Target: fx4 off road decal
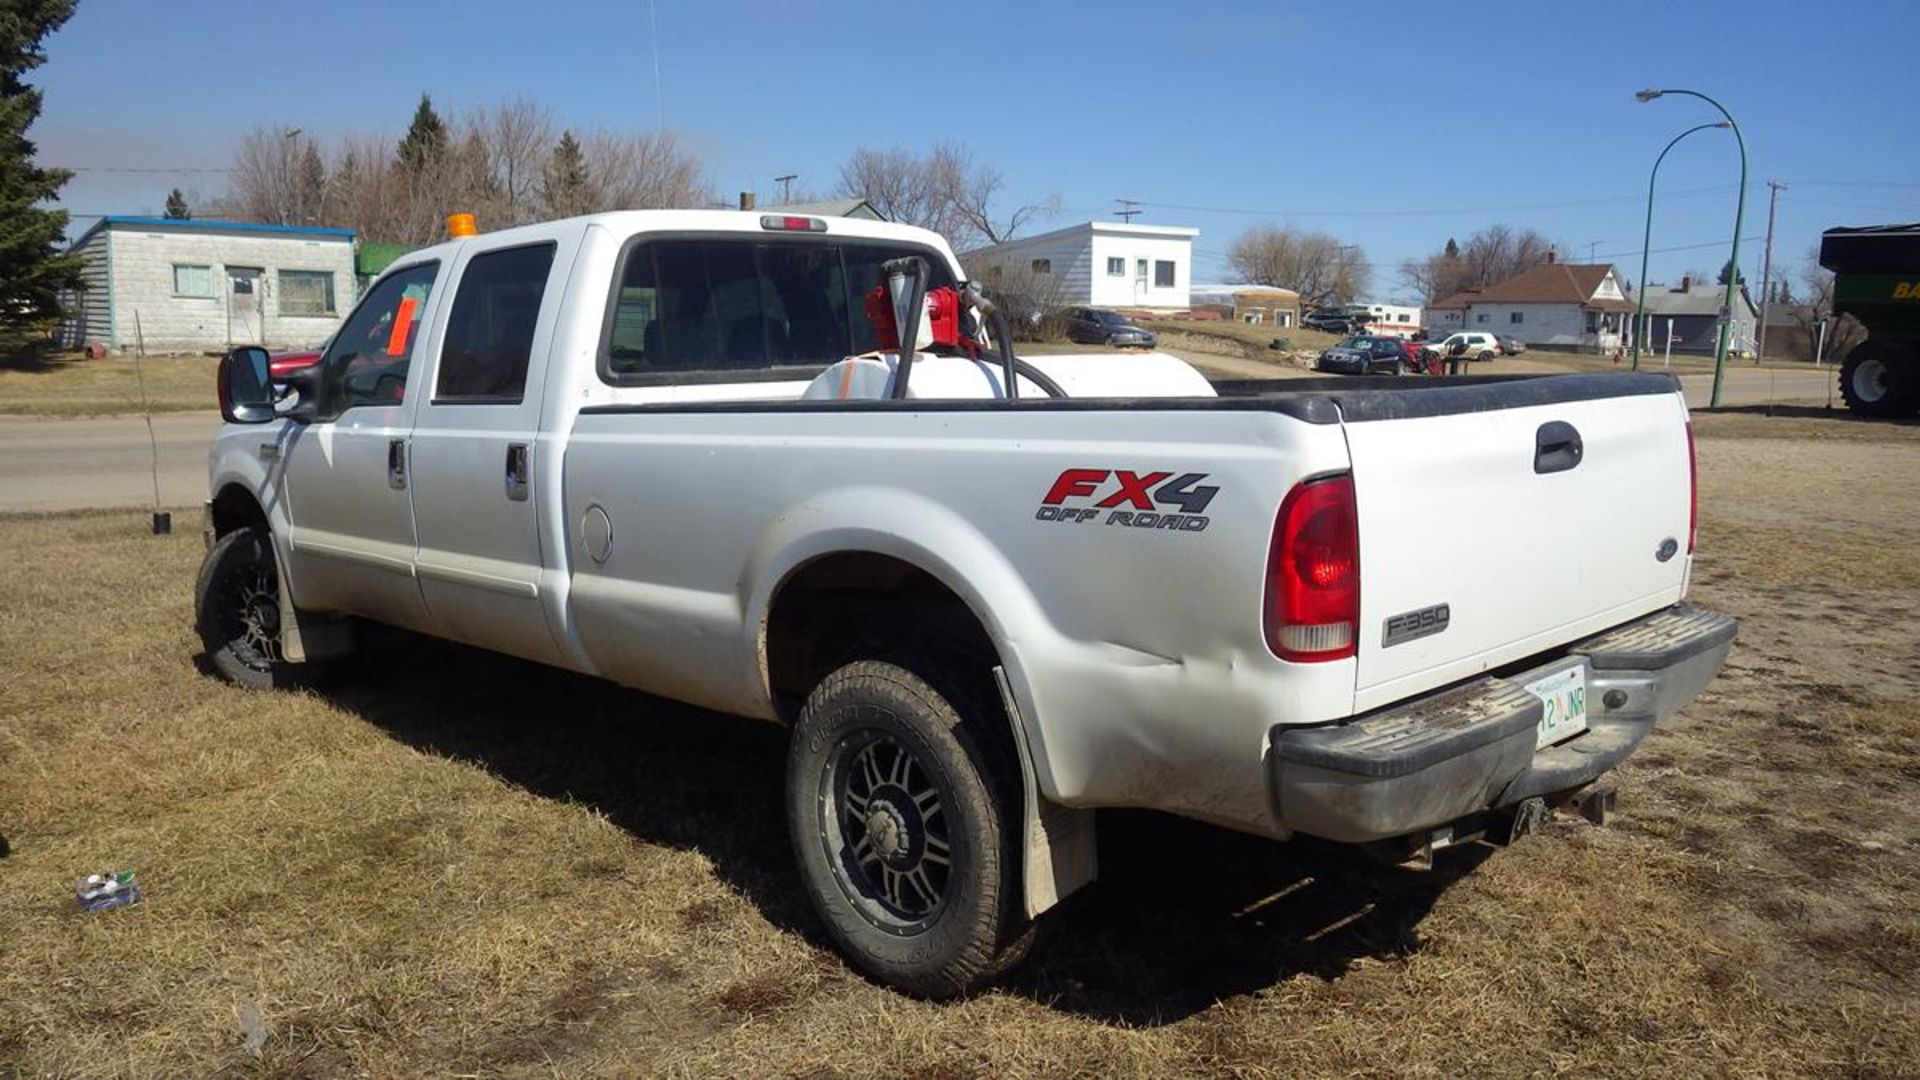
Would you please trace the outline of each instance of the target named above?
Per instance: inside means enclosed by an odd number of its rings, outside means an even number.
[[[1204,512],[1220,488],[1202,484],[1209,474],[1077,468],[1063,470],[1051,486],[1036,513],[1036,520],[1080,524],[1099,521],[1109,526],[1188,532],[1204,531],[1210,521]]]

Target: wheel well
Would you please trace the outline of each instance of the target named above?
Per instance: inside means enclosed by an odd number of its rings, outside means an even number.
[[[251,527],[268,527],[269,523],[264,511],[251,493],[237,484],[230,484],[221,490],[212,501],[210,513],[211,523],[216,539],[238,530]]]
[[[784,715],[790,716],[813,687],[831,671],[856,658],[878,659],[908,654],[936,657],[958,675],[985,678],[1000,660],[987,630],[965,601],[932,574],[904,560],[868,552],[846,552],[820,557],[794,570],[779,588],[769,610],[765,638],[765,661],[770,690]]]

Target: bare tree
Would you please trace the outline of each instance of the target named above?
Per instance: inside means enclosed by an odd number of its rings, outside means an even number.
[[[1834,318],[1835,274],[1819,264],[1819,247],[1817,242],[1810,250],[1800,271],[1803,293],[1802,301],[1790,308],[1795,325],[1806,335],[1804,358],[1815,362],[1844,358],[1847,352],[1867,338],[1866,328],[1850,314]],[[1820,325],[1829,319],[1824,345],[1816,356],[1815,349],[1820,346]]]
[[[299,147],[283,128],[260,127],[250,131],[243,137],[237,150],[231,175],[231,190],[227,197],[216,203],[220,214],[241,220],[275,224],[290,224],[299,210]]]
[[[580,139],[565,137],[577,159],[565,207],[547,197],[548,177],[558,141],[549,111],[526,98],[466,111],[449,125],[422,99],[405,139],[378,134],[348,135],[327,152],[312,142],[287,136],[283,129],[261,128],[245,136],[237,153],[230,192],[208,209],[241,220],[350,226],[367,241],[423,245],[443,238],[447,213],[473,212],[485,229],[506,228],[551,216],[624,208],[705,206],[714,202],[699,155],[672,133],[593,132]]]
[[[1000,171],[976,161],[967,147],[950,141],[936,144],[924,157],[902,148],[879,150],[860,146],[840,169],[839,194],[864,198],[889,220],[920,226],[947,236],[958,248],[967,249],[1009,240],[1036,218],[1058,213],[1058,196],[1010,208],[995,206],[1005,182]]]
[[[1227,253],[1230,266],[1242,281],[1294,290],[1311,307],[1350,303],[1366,292],[1371,283],[1371,270],[1360,247],[1343,244],[1331,235],[1284,226],[1260,225],[1249,229],[1234,240]]]
[[[1489,287],[1546,261],[1557,245],[1536,230],[1495,223],[1475,233],[1462,246],[1451,239],[1443,250],[1425,258],[1405,260],[1399,267],[1401,281],[1429,304],[1465,289]]]
[[[554,141],[552,115],[545,107],[523,97],[476,113],[468,122],[471,127],[482,132],[492,179],[500,204],[497,209],[503,225],[519,225],[534,220],[537,213],[537,192],[547,158]]]

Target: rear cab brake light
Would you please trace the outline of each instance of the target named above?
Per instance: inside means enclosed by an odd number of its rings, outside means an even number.
[[[822,232],[828,231],[824,219],[802,216],[781,215],[763,215],[760,219],[761,228],[768,230],[779,231]]]
[[[1360,572],[1356,502],[1352,474],[1341,474],[1303,481],[1287,494],[1276,517],[1267,567],[1264,630],[1269,649],[1280,659],[1296,662],[1324,662],[1356,655],[1360,598]]]

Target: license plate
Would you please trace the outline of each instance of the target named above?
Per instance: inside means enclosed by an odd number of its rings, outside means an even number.
[[[1584,660],[1526,683],[1524,688],[1543,702],[1543,713],[1537,729],[1536,749],[1557,743],[1588,728],[1586,701],[1586,680],[1587,666]]]

